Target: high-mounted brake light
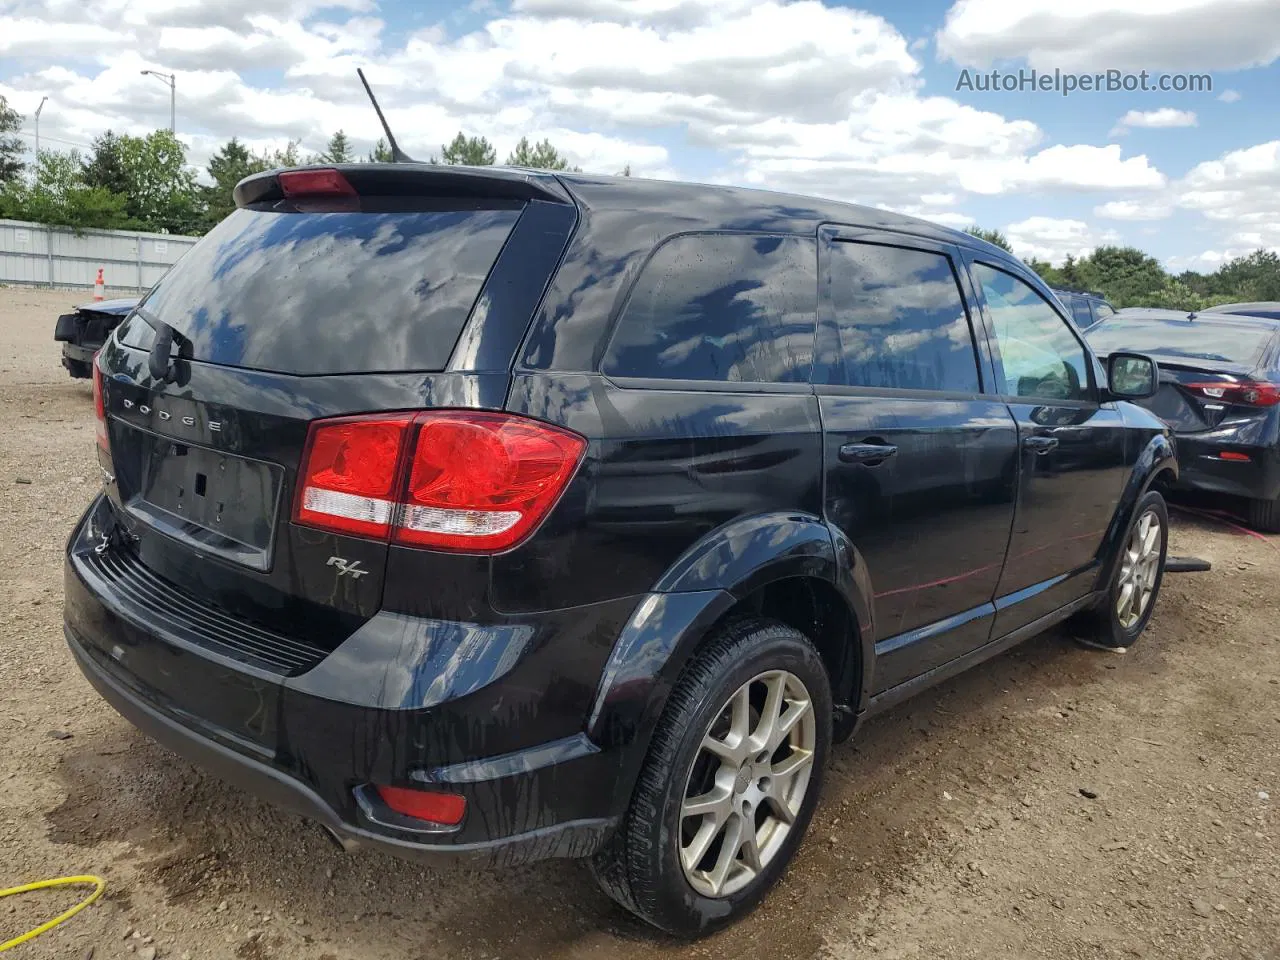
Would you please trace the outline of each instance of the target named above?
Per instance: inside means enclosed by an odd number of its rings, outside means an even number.
[[[93,395],[96,423],[95,430],[97,446],[103,451],[109,452],[109,438],[106,415],[103,376],[100,368],[97,354],[95,354],[91,362],[92,373]]]
[[[342,418],[314,422],[309,433],[294,514],[295,522],[317,528],[443,550],[489,552],[510,548],[530,534],[554,506],[577,468],[587,444],[583,437],[552,425],[504,413],[472,411],[440,411],[428,413]]]
[[[1205,398],[1231,404],[1266,407],[1280,404],[1280,385],[1268,382],[1246,381],[1224,381],[1183,384],[1184,388]]]
[[[357,193],[348,180],[336,169],[323,168],[282,172],[278,175],[277,180],[284,195],[289,198],[330,196],[355,197]]]

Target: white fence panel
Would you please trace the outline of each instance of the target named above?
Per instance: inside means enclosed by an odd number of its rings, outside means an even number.
[[[199,238],[129,231],[83,230],[78,233],[72,229],[0,219],[0,283],[72,288],[93,288],[99,269],[103,270],[108,296],[143,292],[151,287]]]

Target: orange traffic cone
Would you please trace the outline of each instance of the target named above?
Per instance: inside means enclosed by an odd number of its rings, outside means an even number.
[[[102,268],[99,268],[94,286],[94,301],[103,301],[105,298],[105,289],[104,272]]]

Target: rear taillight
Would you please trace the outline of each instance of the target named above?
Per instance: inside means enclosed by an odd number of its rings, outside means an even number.
[[[109,438],[108,434],[102,373],[100,368],[97,354],[95,354],[91,362],[94,406],[96,422],[95,432],[98,447],[104,451],[109,451]]]
[[[314,422],[309,433],[294,514],[295,522],[322,529],[443,550],[489,552],[510,548],[532,532],[555,504],[576,469],[587,443],[581,436],[541,422],[502,413],[463,411],[443,411],[427,413],[343,418]]]
[[[1217,382],[1188,383],[1181,386],[1202,398],[1229,404],[1265,407],[1280,404],[1280,385],[1268,382],[1250,381],[1221,381]]]

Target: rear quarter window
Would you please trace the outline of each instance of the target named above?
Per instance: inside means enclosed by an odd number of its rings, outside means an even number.
[[[601,371],[614,377],[745,383],[800,383],[808,381],[811,366],[816,312],[816,243],[813,238],[726,234],[697,234],[675,237],[658,248],[643,269],[624,308],[602,360]]]

